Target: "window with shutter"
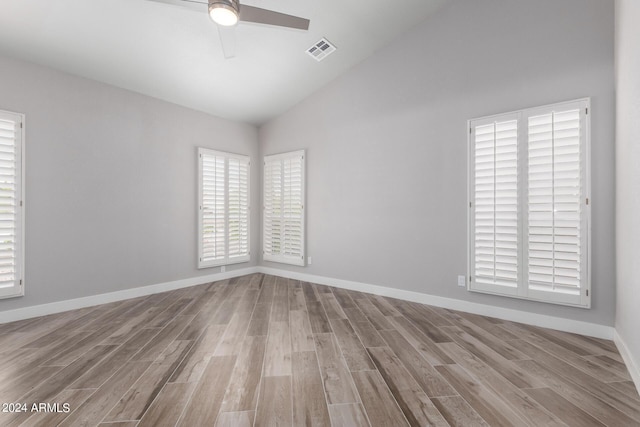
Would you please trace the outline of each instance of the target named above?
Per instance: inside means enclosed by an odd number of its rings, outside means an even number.
[[[249,225],[250,221],[249,187],[249,176],[250,164],[249,157],[201,148],[198,151],[199,175],[199,227],[198,240],[199,260],[198,267],[202,268],[250,261]]]
[[[590,288],[588,263],[589,233],[588,177],[589,129],[589,99],[584,99],[469,121],[469,189],[470,195],[469,234],[471,290],[563,304],[590,307]]]
[[[263,236],[263,260],[298,265],[305,265],[305,242],[304,227],[305,223],[304,206],[304,197],[305,193],[304,178],[305,171],[304,151],[294,152],[264,157],[264,181]]]
[[[24,223],[23,218],[23,161],[22,157],[23,151],[24,115],[0,111],[0,298],[6,298],[24,295],[23,268],[24,251],[23,246]]]

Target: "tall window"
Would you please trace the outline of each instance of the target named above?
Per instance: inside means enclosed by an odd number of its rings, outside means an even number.
[[[305,186],[305,169],[304,150],[276,155],[266,156],[264,160],[264,198],[263,221],[263,260],[304,266],[305,262],[305,212],[304,208]]]
[[[0,298],[6,298],[24,295],[23,271],[24,259],[24,252],[23,183],[23,171],[24,115],[0,111]]]
[[[249,228],[250,223],[249,184],[250,161],[248,156],[239,155],[198,148],[199,176],[199,229],[198,238],[199,260],[198,267],[202,268],[250,261],[250,251]]]
[[[589,254],[589,220],[590,214],[589,195],[589,99],[583,99],[469,121],[469,208],[469,248],[470,290],[584,307],[590,307]]]

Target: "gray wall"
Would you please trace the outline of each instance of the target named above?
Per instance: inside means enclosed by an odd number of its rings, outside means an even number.
[[[637,44],[640,39],[640,3],[636,0],[616,0],[616,91],[617,95],[616,112],[616,250],[617,291],[616,330],[625,343],[635,363],[636,373],[640,373],[640,335],[637,328],[640,324],[640,93],[640,51]],[[635,384],[640,388],[640,383]]]
[[[219,268],[196,270],[196,227],[197,181],[196,147],[201,146],[249,155],[257,160],[258,147],[256,127],[215,118],[206,114],[30,64],[0,57],[0,109],[26,113],[26,297],[0,301],[0,311],[50,302],[70,299],[219,272]],[[252,170],[252,205],[259,204],[259,178],[257,170]],[[259,241],[259,219],[256,215],[252,223],[252,249],[255,254]],[[257,263],[232,265],[229,269],[241,268]]]
[[[608,325],[614,323],[614,48],[614,2],[598,0],[476,1],[458,0],[309,98],[260,129],[261,155],[307,148],[307,253],[314,258],[311,266],[300,268],[264,262],[267,266],[356,281]],[[466,272],[467,119],[588,96],[592,97],[592,231],[592,310],[572,308],[471,293],[456,286],[456,276]]]

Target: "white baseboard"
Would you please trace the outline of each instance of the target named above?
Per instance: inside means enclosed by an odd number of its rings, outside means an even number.
[[[259,271],[263,273],[298,280],[384,296],[429,305],[472,313],[521,323],[610,340],[614,338],[614,328],[609,326],[545,315],[504,308],[471,302],[382,286],[319,276],[267,267],[259,266]]]
[[[74,299],[44,304],[0,312],[0,324],[63,312],[108,303],[150,295],[211,282],[217,281],[250,274],[257,273],[259,269],[257,266],[247,268],[185,279],[140,287]]]
[[[331,286],[384,296],[482,315],[553,329],[606,339],[614,339],[614,328],[602,325],[504,308],[404,290],[376,285],[325,277],[261,266],[242,269],[140,287],[86,297],[0,312],[0,323],[4,323],[52,314],[163,292],[254,273],[262,273]]]
[[[628,349],[624,341],[620,336],[616,330],[614,336],[614,341],[622,357],[636,387],[636,388],[640,394],[640,367],[635,361]]]

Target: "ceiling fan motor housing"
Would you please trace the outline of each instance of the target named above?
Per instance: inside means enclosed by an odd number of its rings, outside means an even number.
[[[209,3],[209,12],[215,8],[224,8],[232,11],[239,15],[240,7],[239,0],[209,0],[208,5]]]

